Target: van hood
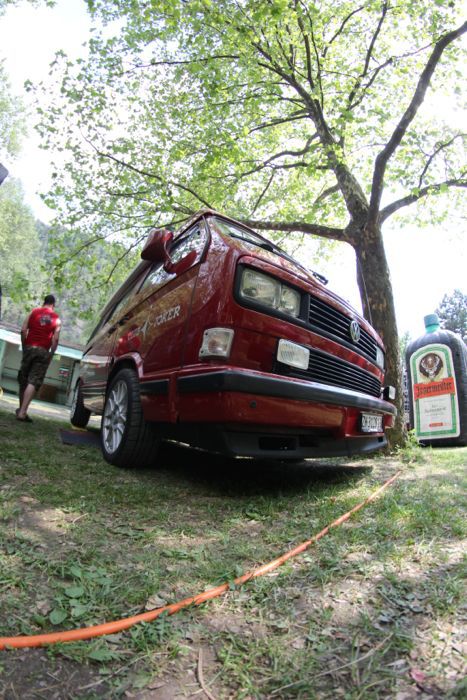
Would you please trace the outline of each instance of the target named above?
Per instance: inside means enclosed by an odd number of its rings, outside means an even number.
[[[253,257],[262,259],[268,263],[280,268],[297,277],[322,289],[325,288],[327,281],[323,275],[307,269],[298,261],[294,261],[292,257],[284,254],[279,250],[269,250],[261,247],[255,244],[237,239],[232,239],[232,242],[238,250]]]

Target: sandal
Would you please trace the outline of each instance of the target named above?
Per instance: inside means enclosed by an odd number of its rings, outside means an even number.
[[[23,418],[19,416],[19,409],[16,409],[15,413],[17,421],[24,422],[32,423],[34,421],[27,415]]]

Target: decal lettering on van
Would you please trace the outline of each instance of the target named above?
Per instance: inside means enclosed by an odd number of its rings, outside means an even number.
[[[156,317],[155,321],[157,326],[161,325],[173,319],[178,317],[180,313],[180,305],[171,308]]]

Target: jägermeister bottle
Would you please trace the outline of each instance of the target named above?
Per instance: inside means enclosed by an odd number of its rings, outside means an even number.
[[[410,423],[419,442],[429,445],[437,446],[467,445],[467,348],[460,335],[440,328],[439,320],[437,314],[430,314],[424,318],[426,333],[408,345],[406,353],[406,363],[408,378],[408,388],[410,415]]]

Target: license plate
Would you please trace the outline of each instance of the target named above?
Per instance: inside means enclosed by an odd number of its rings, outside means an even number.
[[[376,433],[383,432],[383,416],[381,415],[362,413],[360,417],[360,426],[361,432],[368,433]]]

